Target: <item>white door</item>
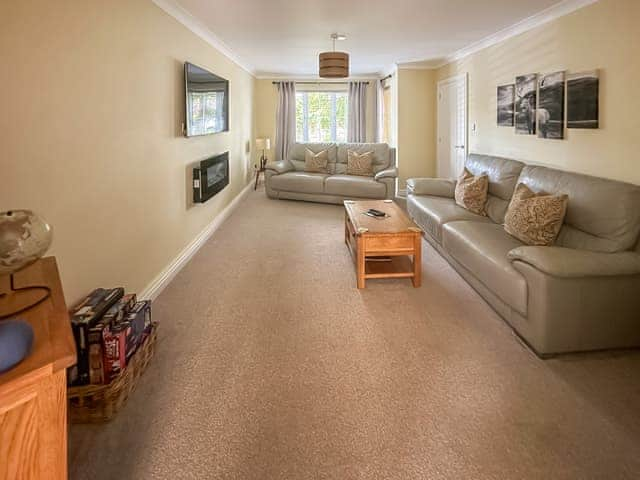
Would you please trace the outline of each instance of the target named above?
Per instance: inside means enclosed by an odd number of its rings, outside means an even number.
[[[437,133],[437,176],[443,178],[456,178],[463,169],[467,153],[467,77],[465,73],[438,82]]]

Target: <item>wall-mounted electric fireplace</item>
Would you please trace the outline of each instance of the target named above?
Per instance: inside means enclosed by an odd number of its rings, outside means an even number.
[[[202,203],[206,201],[223,189],[229,184],[229,155],[226,151],[225,153],[200,161],[199,167],[193,168],[193,177],[194,203]]]

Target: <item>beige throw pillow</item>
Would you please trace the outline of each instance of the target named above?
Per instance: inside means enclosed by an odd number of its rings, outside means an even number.
[[[476,214],[486,216],[485,207],[487,201],[488,189],[488,176],[485,174],[479,176],[475,176],[465,168],[458,180],[455,189],[455,202],[460,206]]]
[[[504,228],[511,235],[528,245],[548,246],[554,243],[561,229],[566,212],[568,201],[568,195],[550,195],[543,193],[536,194],[523,183],[519,183],[510,202],[505,218]]]
[[[372,151],[360,154],[352,150],[348,150],[347,167],[347,175],[369,176],[373,176],[373,153]]]
[[[304,170],[307,172],[322,173],[328,173],[328,150],[324,150],[317,153],[315,153],[307,148],[305,151],[305,166]]]

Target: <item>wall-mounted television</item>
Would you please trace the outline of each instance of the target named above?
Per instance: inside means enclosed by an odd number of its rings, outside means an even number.
[[[213,134],[229,130],[229,81],[193,64],[186,62],[185,67],[186,117],[185,122],[185,133],[186,137]]]

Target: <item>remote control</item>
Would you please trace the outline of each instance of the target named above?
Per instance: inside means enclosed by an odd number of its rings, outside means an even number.
[[[383,212],[372,208],[367,211],[374,216],[383,217],[387,215]]]

